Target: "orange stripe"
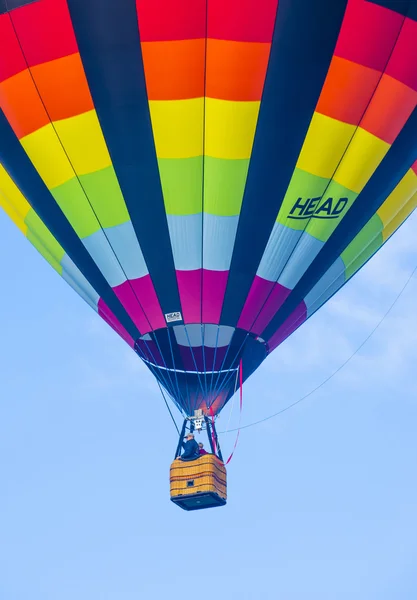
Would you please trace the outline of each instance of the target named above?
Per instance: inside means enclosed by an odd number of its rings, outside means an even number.
[[[235,101],[260,101],[262,94],[270,49],[270,43],[241,42],[208,39],[207,46],[207,80],[206,97]]]
[[[332,60],[326,80],[315,111],[345,123],[356,125],[358,124],[374,92],[380,78],[380,72],[339,57],[334,56]]]
[[[49,119],[40,99],[30,73],[27,69],[21,72],[0,83],[0,106],[16,135],[19,139],[39,129],[49,123]]]
[[[79,54],[78,53],[38,65],[32,68],[33,76],[51,120],[55,121],[76,116],[92,110],[94,107]]]
[[[190,40],[159,42],[141,42],[147,88],[149,100],[174,100],[204,97],[204,74],[205,40],[201,39]]]
[[[415,91],[396,79],[384,74],[368,109],[361,123],[361,127],[390,144],[392,144],[403,127],[417,104],[417,91]]]

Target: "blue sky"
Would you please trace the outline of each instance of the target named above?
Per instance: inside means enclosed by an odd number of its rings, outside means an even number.
[[[168,468],[178,439],[157,387],[137,357],[50,268],[10,222],[0,213],[1,322],[0,463],[0,600],[118,600],[179,598],[258,600],[414,600],[417,596],[417,435],[417,339],[417,276],[373,337],[337,376],[304,402],[279,417],[241,432],[238,448],[228,470],[229,503],[225,508],[192,513],[182,511],[169,502]],[[281,409],[319,384],[356,349],[386,311],[417,262],[416,219],[414,215],[358,276],[287,341],[265,363],[245,386],[243,423],[248,423]],[[233,447],[235,433],[222,436],[225,453]],[[226,408],[218,427],[226,429],[230,414]],[[238,420],[236,408],[230,419],[231,428]]]

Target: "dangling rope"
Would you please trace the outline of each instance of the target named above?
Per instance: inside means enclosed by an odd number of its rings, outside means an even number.
[[[215,431],[214,426],[215,428],[214,418],[214,414],[213,407],[211,404],[210,409],[210,414],[212,421],[212,426],[211,430],[212,442],[215,455],[216,453],[217,455],[217,447],[215,433],[214,434]]]
[[[257,421],[248,424],[235,429],[219,432],[220,433],[230,433],[235,431],[249,428],[265,422],[282,414],[304,401],[322,387],[334,377],[353,359],[379,328],[388,316],[408,286],[417,270],[417,266],[415,266],[405,283],[396,297],[382,317],[360,345],[356,349],[340,366],[317,386],[299,399],[283,408],[277,412]]]

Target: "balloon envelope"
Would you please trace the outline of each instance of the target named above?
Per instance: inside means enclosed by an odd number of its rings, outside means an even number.
[[[417,202],[417,5],[414,1],[368,0],[0,0],[0,204],[46,260],[138,354],[184,413],[200,408],[217,414],[235,391],[240,360],[245,380],[266,357],[353,276],[413,211]]]

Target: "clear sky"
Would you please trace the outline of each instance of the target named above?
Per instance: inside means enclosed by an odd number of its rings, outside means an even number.
[[[309,399],[279,417],[241,432],[238,448],[228,470],[228,505],[222,508],[188,514],[170,503],[168,472],[178,438],[155,383],[137,357],[56,274],[0,212],[1,325],[0,364],[0,600],[148,600],[194,598],[201,600],[415,600],[417,596],[417,278],[413,280],[391,313],[360,353],[336,376]],[[244,388],[244,424],[279,410],[315,387],[352,354],[386,311],[417,262],[416,217],[412,217],[360,274],[267,360]],[[222,436],[226,455],[233,445],[235,433]],[[226,408],[218,427],[227,428],[230,411]],[[230,427],[237,422],[236,401]]]

